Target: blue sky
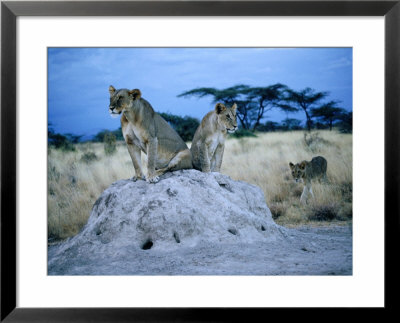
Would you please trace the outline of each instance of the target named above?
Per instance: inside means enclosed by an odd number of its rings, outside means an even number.
[[[108,89],[110,84],[117,88],[140,89],[143,97],[148,100],[157,112],[167,112],[182,116],[188,115],[200,119],[214,107],[210,97],[200,98],[195,97],[185,98],[176,97],[182,92],[199,87],[213,87],[221,89],[240,84],[252,86],[267,86],[277,83],[282,83],[295,90],[301,90],[309,86],[317,91],[328,91],[329,95],[326,100],[339,100],[342,108],[352,111],[352,48],[347,48],[48,48],[48,120],[56,132],[91,136],[103,129],[115,130],[120,126],[119,119],[112,119],[108,113],[109,96]],[[266,120],[280,121],[286,118],[286,114],[276,110],[269,113]],[[288,116],[305,121],[304,113],[295,113]]]

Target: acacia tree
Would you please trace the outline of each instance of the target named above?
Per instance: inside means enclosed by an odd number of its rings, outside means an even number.
[[[260,123],[261,119],[265,116],[265,113],[273,108],[278,107],[287,111],[296,111],[298,110],[288,107],[282,107],[277,104],[283,100],[282,92],[287,86],[278,83],[267,87],[251,87],[242,84],[220,90],[215,88],[198,88],[187,91],[178,95],[178,97],[185,97],[196,96],[200,98],[211,95],[213,103],[221,102],[226,105],[232,105],[236,103],[238,107],[237,112],[237,116],[243,128],[255,130]]]
[[[342,116],[345,111],[345,110],[337,106],[338,102],[336,101],[329,101],[331,102],[326,103],[321,106],[320,107],[311,109],[312,118],[313,117],[320,119],[327,124],[328,124],[330,130],[332,130],[332,127],[334,122],[342,119]]]
[[[279,104],[283,99],[283,91],[289,89],[285,85],[279,83],[266,87],[256,87],[250,88],[245,91],[249,100],[253,103],[253,107],[250,112],[254,121],[252,128],[253,131],[256,130],[265,114],[267,112],[277,107],[287,112],[292,112],[297,111],[291,107],[283,106],[279,106]]]
[[[311,109],[319,107],[318,105],[321,100],[325,98],[329,94],[326,92],[317,92],[313,89],[308,87],[298,92],[291,89],[285,89],[285,97],[284,99],[285,103],[281,104],[280,103],[280,107],[286,109],[292,109],[295,111],[299,111],[303,110],[306,116],[306,124],[308,131],[311,131],[312,120]]]
[[[178,95],[178,97],[196,96],[200,98],[207,96],[213,96],[213,100],[216,104],[216,102],[220,102],[226,104],[232,104],[239,100],[240,96],[246,92],[249,88],[249,86],[241,84],[242,85],[237,85],[221,90],[215,88],[205,87],[193,89],[185,92]]]
[[[339,130],[343,133],[351,133],[352,131],[352,112],[348,112],[346,111],[342,113],[339,120],[340,120],[337,124],[339,128]]]
[[[254,106],[254,102],[250,101],[252,100],[242,99],[244,100],[236,100],[235,102],[237,105],[237,116],[241,124],[242,128],[246,129],[250,129],[251,128],[252,120],[252,115],[251,111],[255,108]]]
[[[248,117],[248,111],[250,107],[251,102],[242,99],[243,94],[250,88],[246,85],[237,85],[225,89],[219,90],[215,88],[206,88],[208,87],[197,88],[184,92],[178,95],[178,97],[185,97],[196,96],[200,98],[207,96],[213,97],[212,102],[215,103],[220,102],[226,105],[231,106],[235,103],[238,105],[237,114],[243,128],[248,129],[249,124]]]

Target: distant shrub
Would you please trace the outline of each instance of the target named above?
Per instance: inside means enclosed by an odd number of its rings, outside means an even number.
[[[255,133],[249,130],[245,129],[240,129],[236,131],[233,133],[229,135],[234,138],[251,137],[257,137]]]
[[[183,117],[167,113],[160,113],[160,116],[166,120],[185,142],[190,141],[192,141],[195,132],[200,124],[198,119],[187,116]]]
[[[340,209],[338,217],[339,220],[347,220],[352,219],[352,203],[350,202],[346,202],[348,203],[343,203],[343,205]]]
[[[106,155],[113,155],[116,151],[116,136],[111,132],[109,132],[104,135],[104,150]]]
[[[352,183],[350,182],[344,182],[346,183],[341,183],[338,188],[340,190],[341,194],[343,197],[343,201],[346,202],[352,201]]]
[[[74,144],[76,144],[80,142],[82,137],[84,136],[82,135],[76,135],[69,133],[67,133],[63,135],[69,140],[67,141],[69,141]]]
[[[330,203],[332,204],[320,205],[315,205],[311,206],[310,211],[312,212],[308,215],[308,219],[314,221],[330,221],[336,219],[338,216],[338,207],[339,206],[334,203]]]
[[[282,119],[281,129],[285,131],[297,130],[301,130],[302,129],[301,124],[301,120],[296,119],[292,118],[287,118],[283,120]]]
[[[111,133],[112,134],[115,136],[116,140],[121,141],[125,140],[122,134],[122,130],[120,126],[117,130],[110,131],[108,130],[103,130],[99,132],[93,137],[92,141],[95,142],[104,142],[107,135]]]
[[[270,208],[271,214],[273,219],[275,220],[279,218],[280,217],[285,215],[287,210],[287,206],[282,203],[272,203],[269,208]]]
[[[65,134],[56,133],[54,129],[53,128],[51,123],[48,123],[48,147],[51,148],[58,149],[64,151],[76,151],[75,144],[79,142],[82,136],[81,135]],[[52,150],[48,149],[48,154],[50,154]]]
[[[99,159],[95,153],[90,151],[85,153],[84,153],[81,158],[81,161],[86,163],[88,164]]]
[[[352,126],[353,122],[352,117],[352,112],[342,113],[340,120],[336,125],[341,133],[352,133]]]
[[[55,133],[53,129],[49,128],[48,133],[48,146],[53,148],[58,149],[65,151],[74,151],[76,150],[74,144],[65,136],[61,134],[57,133]]]
[[[267,121],[265,124],[261,124],[257,126],[255,130],[261,132],[271,132],[276,131],[281,129],[280,124],[276,122],[271,121]]]

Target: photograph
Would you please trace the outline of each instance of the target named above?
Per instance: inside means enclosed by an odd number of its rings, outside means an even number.
[[[217,276],[302,276],[353,276],[353,47],[47,47],[47,275],[52,276]]]
[[[137,322],[181,322],[218,321],[231,322],[275,312],[303,315],[315,309],[331,313],[367,309],[381,319],[398,311],[391,291],[398,280],[394,274],[399,232],[399,150],[400,0],[366,1],[349,0],[283,1],[191,1],[29,1],[9,0],[1,2],[1,236],[0,322],[12,322]]]

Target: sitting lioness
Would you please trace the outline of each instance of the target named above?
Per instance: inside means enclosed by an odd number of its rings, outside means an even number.
[[[228,132],[233,133],[237,128],[236,111],[237,107],[235,103],[230,109],[221,103],[217,103],[214,110],[206,114],[196,131],[193,139],[191,147],[193,167],[204,172],[218,172],[220,171],[224,150],[225,140]]]
[[[301,196],[300,201],[306,205],[309,192],[313,198],[314,197],[311,185],[311,181],[315,179],[327,181],[326,173],[327,169],[327,162],[325,158],[320,156],[316,156],[310,161],[303,161],[294,165],[291,161],[289,164],[292,174],[292,175],[296,182],[302,180],[305,185]]]
[[[168,171],[192,168],[191,154],[186,144],[164,119],[155,112],[149,102],[142,98],[140,90],[136,89],[132,90],[124,89],[117,90],[112,86],[109,87],[110,98],[109,113],[113,116],[122,114],[121,119],[122,132],[136,172],[132,180],[144,179],[141,163],[141,150],[147,155],[147,174],[146,181],[152,183],[158,182],[159,176]]]

